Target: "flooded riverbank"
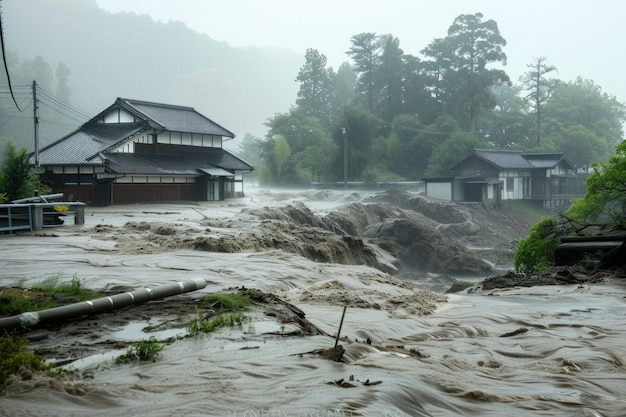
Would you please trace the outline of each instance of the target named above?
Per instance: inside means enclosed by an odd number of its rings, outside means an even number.
[[[283,250],[212,252],[188,249],[151,250],[161,235],[153,233],[138,241],[100,238],[103,234],[112,235],[128,222],[160,222],[178,234],[205,229],[203,222],[214,213],[226,220],[248,206],[274,203],[249,201],[216,207],[161,205],[148,207],[99,209],[87,215],[84,231],[73,227],[45,230],[42,235],[3,236],[0,242],[0,287],[21,283],[26,287],[46,277],[80,278],[87,287],[107,290],[141,288],[190,279],[205,279],[207,287],[159,305],[167,317],[175,316],[176,304],[193,303],[193,298],[242,286],[270,293],[304,311],[306,319],[327,335],[294,333],[293,323],[282,323],[261,309],[251,312],[251,323],[169,343],[155,361],[116,365],[113,358],[126,350],[115,348],[115,342],[143,340],[150,335],[141,329],[160,320],[156,309],[102,314],[72,323],[31,342],[31,347],[59,352],[81,346],[85,354],[64,367],[77,371],[73,378],[24,375],[9,382],[0,398],[0,416],[109,416],[115,412],[130,416],[503,416],[621,416],[626,408],[625,282],[615,277],[591,284],[469,291],[446,295],[420,288],[420,281],[403,281],[369,266],[317,262]],[[340,363],[323,358],[314,351],[333,347],[343,307],[347,306],[340,342],[346,351]],[[237,235],[238,229],[210,227],[214,235]],[[329,206],[318,203],[315,211],[323,213]],[[177,335],[175,328],[159,337]]]

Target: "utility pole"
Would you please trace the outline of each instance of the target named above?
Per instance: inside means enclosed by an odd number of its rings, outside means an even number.
[[[36,93],[37,89],[37,85],[34,79],[32,84],[33,104],[34,129],[34,153],[35,167],[38,168],[40,164],[39,163],[39,131],[38,108],[38,102]]]
[[[344,150],[343,154],[344,158],[344,189],[347,189],[347,129],[344,127],[342,130],[344,146]]]
[[[344,148],[343,157],[344,155],[344,190],[347,190],[348,172],[348,168],[347,145],[347,132],[348,120],[347,107],[348,106],[344,105],[344,111],[345,119],[344,126],[342,129]]]

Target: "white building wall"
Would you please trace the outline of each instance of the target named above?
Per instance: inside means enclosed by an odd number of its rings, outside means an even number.
[[[426,195],[433,198],[450,201],[452,200],[452,182],[426,182]]]
[[[115,109],[104,116],[103,123],[131,123],[135,121],[135,119],[133,115],[121,109]]]
[[[243,192],[243,171],[240,171],[236,170],[234,174],[234,192]]]
[[[182,145],[203,147],[212,148],[216,147],[221,148],[223,142],[222,137],[218,136],[196,134],[177,132],[171,132],[167,131],[157,135],[157,143],[165,144]],[[149,144],[153,143],[153,134],[144,134],[135,137],[131,140],[122,144],[111,152],[126,153],[134,153],[135,150],[134,143],[145,143]]]
[[[182,145],[215,148],[222,148],[223,138],[220,136],[206,135],[178,132],[165,131],[157,135],[157,143],[163,144]]]
[[[132,183],[136,184],[157,183],[194,183],[196,178],[195,177],[167,176],[126,176],[122,177],[116,178],[115,183]]]
[[[520,170],[516,169],[503,169],[500,173],[499,178],[502,183],[502,187],[501,196],[502,200],[514,200],[523,199],[523,178]]]
[[[548,170],[548,175],[566,175],[568,174],[567,170],[563,165],[563,163],[559,163],[557,166],[552,169]]]

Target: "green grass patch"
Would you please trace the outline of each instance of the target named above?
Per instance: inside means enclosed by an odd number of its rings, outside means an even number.
[[[92,296],[93,296],[94,292],[83,287],[82,281],[75,275],[70,281],[60,282],[59,277],[53,277],[45,279],[37,284],[33,285],[32,290],[41,292],[48,295],[59,298],[70,297],[75,297],[80,301],[83,299],[87,299]]]
[[[54,303],[49,299],[32,299],[20,294],[6,293],[2,293],[0,296],[0,317],[6,317],[20,314],[24,312],[35,311],[46,309],[54,307]]]
[[[0,288],[0,317],[5,317],[20,314],[25,312],[38,311],[72,303],[83,301],[95,298],[101,295],[84,287],[81,280],[75,275],[70,281],[62,281],[57,277],[47,278],[36,284],[30,289],[25,289],[21,282],[16,288]]]
[[[210,333],[225,327],[242,327],[243,324],[251,321],[251,318],[243,313],[251,310],[250,303],[252,301],[261,299],[263,292],[253,289],[247,289],[242,293],[222,293],[206,295],[202,300],[209,304],[211,310],[207,313],[197,310],[197,316],[186,327],[189,337],[197,335],[199,333]]]
[[[265,300],[265,296],[267,295],[260,290],[252,288],[248,288],[250,289],[245,289],[243,293],[248,300],[258,301],[262,301]]]
[[[213,308],[218,312],[233,311],[245,311],[249,310],[249,301],[247,297],[239,294],[223,293],[217,294],[211,294],[204,297],[203,300],[207,302],[212,303]]]
[[[151,340],[133,343],[126,353],[117,357],[115,361],[116,364],[131,363],[139,360],[141,361],[154,360],[164,348],[164,344],[159,342],[154,339],[149,339]]]
[[[245,322],[250,321],[249,317],[240,312],[234,312],[232,313],[225,313],[215,316],[208,315],[203,313],[198,313],[197,318],[193,319],[186,327],[187,331],[190,336],[194,336],[201,332],[206,333],[210,333],[224,327],[241,327]]]

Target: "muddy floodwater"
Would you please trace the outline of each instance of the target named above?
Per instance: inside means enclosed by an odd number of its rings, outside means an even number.
[[[0,416],[403,416],[622,416],[626,415],[626,281],[609,277],[597,283],[489,290],[473,287],[456,294],[435,293],[423,280],[407,281],[368,266],[318,262],[280,249],[207,251],[184,245],[185,237],[203,233],[216,238],[240,234],[247,223],[248,233],[257,233],[255,223],[242,219],[233,227],[206,221],[235,218],[244,208],[273,206],[301,201],[322,217],[338,202],[308,200],[305,193],[281,198],[258,190],[239,202],[87,208],[85,226],[68,225],[34,234],[0,237],[0,286],[30,286],[49,276],[70,280],[76,276],[89,288],[111,291],[136,289],[201,278],[208,283],[204,289],[157,302],[151,310],[138,306],[76,320],[46,329],[33,329],[29,348],[50,354],[49,361],[65,361],[64,368],[75,371],[71,377],[22,375],[9,380],[0,396]],[[190,312],[182,308],[206,294],[245,287],[257,289],[299,308],[319,333],[303,333],[296,323],[278,319],[264,308],[253,309],[244,325],[186,338],[184,325],[158,326]],[[126,352],[127,343],[150,339],[179,339],[167,344],[156,360],[117,365],[114,358]],[[346,349],[341,362],[322,358],[319,351],[333,347],[344,306],[346,311],[339,342]],[[168,250],[158,250],[169,239]],[[164,225],[157,233],[154,224]]]

